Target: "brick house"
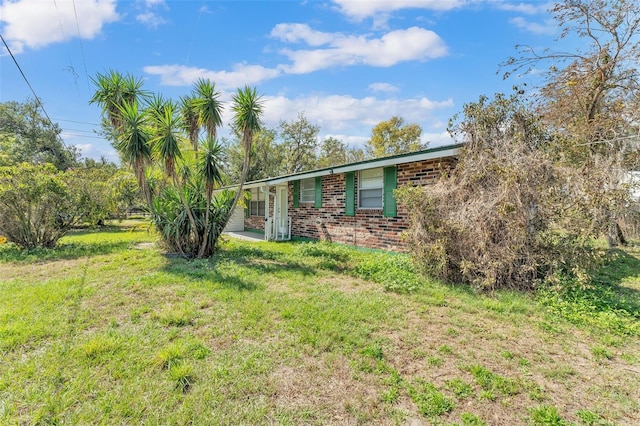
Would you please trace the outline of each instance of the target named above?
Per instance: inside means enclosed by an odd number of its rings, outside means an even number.
[[[405,207],[396,201],[393,190],[404,185],[426,185],[454,166],[461,145],[450,145],[422,151],[354,163],[250,182],[244,186],[251,195],[250,200],[236,210],[226,229],[230,231],[256,230],[263,231],[267,240],[287,240],[293,237],[304,237],[363,247],[402,251],[405,246],[401,237],[402,232],[408,228],[408,215]]]

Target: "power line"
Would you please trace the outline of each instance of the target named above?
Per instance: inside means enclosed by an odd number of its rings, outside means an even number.
[[[86,62],[84,50],[82,41],[82,37],[80,33],[79,23],[78,18],[75,0],[72,1],[76,21],[76,25],[78,33],[78,37],[80,45],[82,57],[84,68],[87,84],[88,90],[90,91],[91,89],[89,83],[89,79]]]
[[[65,70],[69,71],[71,75],[74,80],[74,85],[75,85],[79,95],[80,95],[79,90],[77,83],[78,76],[73,65],[69,48],[67,46],[67,54],[70,66],[65,68]],[[56,10],[56,14],[58,19],[58,21],[65,45],[68,46],[66,33],[65,33],[62,21],[56,0],[53,0],[54,5]]]
[[[89,138],[103,140],[107,140],[103,137],[91,135],[88,135],[76,133],[65,131],[62,129],[64,134],[70,136],[74,136],[82,138]]]
[[[57,121],[71,122],[74,123],[92,125],[97,126],[101,125],[99,123],[95,123],[83,121],[71,120],[65,119],[53,118]]]
[[[16,59],[13,53],[9,47],[1,33],[0,34],[0,38],[12,59],[30,90],[34,97],[36,101],[36,107],[40,108],[51,126],[54,127],[54,124],[44,107],[44,105],[39,97],[36,93],[26,76]],[[66,144],[59,133],[58,138],[63,146],[66,147]]]
[[[96,133],[95,129],[88,130],[69,128],[62,128],[61,126],[61,130],[65,131],[80,132],[90,133],[94,134]]]
[[[18,69],[24,80],[34,96],[38,105],[41,109],[51,125],[53,126],[53,123],[46,111],[42,102],[31,85],[29,81],[23,71],[1,33],[0,34],[0,38],[12,59]]]

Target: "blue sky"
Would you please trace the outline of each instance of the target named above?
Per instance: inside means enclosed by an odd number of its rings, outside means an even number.
[[[275,128],[281,120],[293,120],[302,111],[311,122],[320,126],[320,138],[332,136],[358,148],[370,137],[372,126],[395,115],[422,126],[424,140],[435,146],[451,142],[446,132],[447,121],[466,103],[477,100],[480,95],[507,92],[520,81],[513,77],[505,82],[497,72],[499,63],[516,53],[515,44],[558,48],[556,40],[559,31],[547,10],[552,4],[542,1],[470,0],[430,0],[184,1],[143,0],[2,0],[0,4],[0,31],[49,116],[62,127],[65,143],[80,147],[85,157],[118,159],[111,145],[94,132],[99,129],[100,107],[87,103],[95,90],[89,78],[112,69],[144,79],[146,89],[174,98],[189,93],[194,81],[202,77],[213,80],[227,101],[236,89],[247,84],[256,87],[265,98],[265,126]],[[33,95],[4,46],[0,58],[0,101],[24,101]],[[230,114],[226,112],[221,136],[229,129]]]

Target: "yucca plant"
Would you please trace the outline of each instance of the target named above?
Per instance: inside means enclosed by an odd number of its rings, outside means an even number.
[[[263,108],[261,99],[256,90],[246,87],[234,95],[234,127],[242,134],[245,157],[242,176],[239,187],[235,194],[226,190],[214,196],[215,189],[222,181],[221,161],[222,147],[215,139],[217,127],[222,124],[220,94],[209,80],[199,79],[195,85],[192,96],[181,98],[180,103],[165,99],[161,95],[147,96],[141,90],[141,81],[112,71],[109,75],[99,75],[93,82],[99,87],[91,101],[102,105],[104,117],[116,136],[114,145],[120,155],[132,168],[152,215],[152,221],[168,249],[190,257],[207,257],[211,255],[240,197],[247,174],[253,134],[260,129],[260,118]],[[181,145],[188,140],[196,153],[196,162],[191,164],[182,156]],[[154,180],[153,191],[148,178],[151,170],[157,171],[163,168],[167,177]],[[201,144],[202,156],[198,156],[197,138],[202,127],[208,136]],[[145,109],[140,109],[142,95],[147,100]]]

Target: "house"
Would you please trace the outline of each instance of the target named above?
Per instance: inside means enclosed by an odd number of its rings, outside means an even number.
[[[271,178],[246,183],[245,188],[251,195],[245,207],[239,206],[226,227],[226,231],[262,230],[266,240],[288,240],[292,237],[303,237],[363,247],[399,251],[405,248],[401,235],[409,226],[407,210],[395,198],[393,190],[404,185],[420,186],[429,184],[455,165],[456,159],[461,145],[450,145],[426,150]]]

